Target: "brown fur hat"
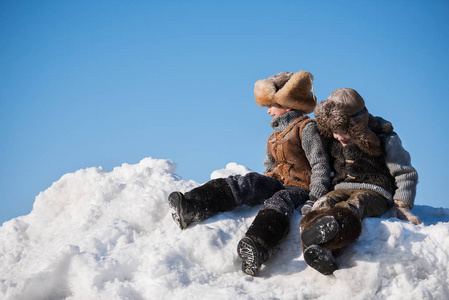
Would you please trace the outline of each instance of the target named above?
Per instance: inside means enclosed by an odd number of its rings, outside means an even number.
[[[317,127],[321,134],[328,138],[333,138],[333,130],[337,129],[341,129],[345,131],[350,135],[352,140],[356,144],[365,152],[371,155],[380,155],[382,152],[380,141],[376,133],[380,133],[383,131],[393,131],[388,128],[382,129],[374,117],[366,109],[364,100],[355,90],[347,88],[342,88],[333,92],[326,101],[318,103],[314,113],[317,123]]]
[[[316,98],[311,91],[313,86],[313,76],[311,73],[304,71],[300,71],[296,73],[288,72],[282,72],[265,79],[258,80],[255,84],[254,90],[256,103],[262,107],[270,106],[276,104],[293,109],[302,111],[306,114],[312,113],[316,105]]]

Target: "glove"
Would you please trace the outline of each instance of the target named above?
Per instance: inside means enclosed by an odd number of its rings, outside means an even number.
[[[420,218],[411,213],[410,210],[411,209],[410,205],[400,200],[394,200],[394,204],[391,210],[390,217],[395,217],[402,220],[408,221],[416,225],[420,224],[421,222]]]
[[[309,196],[309,200],[307,200],[301,209],[301,213],[302,215],[306,215],[307,213],[311,211],[314,204],[317,199],[317,198],[311,195]]]

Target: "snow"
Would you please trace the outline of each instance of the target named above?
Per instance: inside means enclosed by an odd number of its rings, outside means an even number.
[[[330,276],[325,276],[308,267],[302,258],[299,231],[300,212],[295,212],[290,233],[282,245],[279,253],[262,267],[259,278],[246,275],[241,271],[241,262],[236,253],[236,245],[251,223],[260,207],[240,207],[231,212],[221,213],[206,221],[182,231],[173,222],[166,198],[174,190],[186,191],[200,185],[192,180],[187,181],[176,175],[176,165],[170,160],[146,158],[136,165],[123,164],[109,172],[101,168],[90,168],[67,174],[37,196],[31,213],[4,223],[0,230],[0,299],[7,299],[170,299],[418,299],[449,299],[449,209],[417,205],[413,211],[423,220],[423,224],[417,226],[397,219],[371,218],[363,222],[364,229],[359,241],[349,247],[343,256],[337,259],[341,268]],[[249,169],[231,162],[225,169],[213,172],[212,178],[245,172]]]

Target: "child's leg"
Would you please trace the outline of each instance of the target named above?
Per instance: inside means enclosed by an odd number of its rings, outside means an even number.
[[[200,222],[220,212],[232,210],[236,205],[232,191],[225,179],[221,179],[212,180],[184,194],[180,192],[173,192],[169,195],[168,200],[169,204],[173,211],[171,216],[181,229],[186,229],[191,222]]]
[[[181,229],[185,229],[191,222],[200,222],[214,215],[219,212],[229,211],[240,205],[254,205],[263,203],[263,200],[269,198],[276,192],[284,188],[281,182],[276,179],[252,172],[244,176],[238,175],[229,177],[224,179],[222,178],[212,180],[184,194],[179,192],[174,192],[170,194],[168,198],[169,204],[173,210],[172,217]]]
[[[277,192],[284,189],[284,185],[277,179],[254,172],[251,172],[243,176],[239,175],[229,177],[225,179],[231,190],[237,206],[245,205],[252,206],[262,204],[265,200],[270,198]]]
[[[333,239],[339,230],[340,226],[334,215],[333,208],[342,203],[345,203],[351,195],[351,191],[345,190],[334,190],[317,200],[311,212],[310,212],[303,217],[300,222],[301,236],[304,251],[309,245],[320,245]]]
[[[337,206],[345,207],[349,207],[355,210],[361,220],[368,217],[376,217],[381,215],[385,213],[388,209],[388,204],[387,199],[378,193],[368,190],[353,190],[348,200],[344,202],[337,204]]]
[[[331,250],[339,249],[357,240],[361,232],[362,228],[361,222],[355,211],[349,207],[335,206],[334,208],[319,210],[314,210],[309,213],[300,221],[301,237],[303,248],[313,245],[319,245]]]
[[[338,268],[333,258],[333,252],[341,253],[343,247],[356,241],[361,233],[362,227],[360,219],[357,213],[358,208],[348,201],[351,197],[353,191],[349,190],[336,190],[319,199],[311,212],[304,216],[300,222],[301,232],[301,238],[303,245],[304,259],[309,265],[325,275],[331,274]]]
[[[314,205],[312,210],[316,210],[329,209],[335,207],[338,203],[346,201],[351,197],[351,194],[352,190],[335,190],[328,193],[324,196],[318,199]]]
[[[243,259],[242,270],[249,275],[257,275],[259,266],[276,252],[281,242],[287,234],[290,228],[290,220],[294,210],[297,207],[308,199],[308,192],[300,187],[289,187],[275,193],[271,198],[267,199],[259,211],[253,222],[247,231],[244,238],[240,241],[237,249],[239,256]]]

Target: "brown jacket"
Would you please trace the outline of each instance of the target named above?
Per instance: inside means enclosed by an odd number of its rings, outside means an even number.
[[[330,143],[330,155],[333,162],[335,173],[332,184],[335,185],[344,182],[369,184],[381,187],[391,194],[395,193],[395,178],[390,173],[385,161],[385,155],[370,155],[361,150],[355,143],[350,144],[344,147],[337,140],[333,139]]]
[[[301,134],[306,124],[314,121],[305,115],[296,120],[283,131],[279,133],[275,131],[269,136],[267,143],[267,152],[274,160],[274,164],[270,171],[264,175],[273,177],[281,181],[283,184],[293,186],[298,186],[310,191],[309,187],[311,180],[311,167],[303,149]]]

